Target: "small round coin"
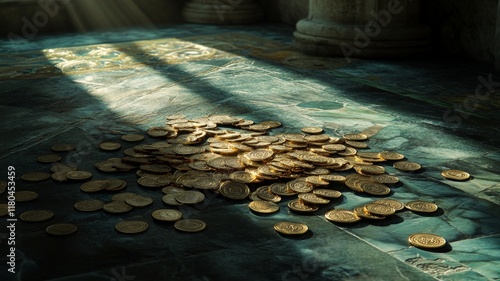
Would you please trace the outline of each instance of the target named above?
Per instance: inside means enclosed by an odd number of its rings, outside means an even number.
[[[290,209],[297,212],[313,212],[318,210],[319,208],[318,206],[311,204],[306,204],[300,199],[295,199],[288,202],[288,204],[289,209]]]
[[[138,142],[144,140],[144,135],[136,134],[128,134],[121,136],[121,139],[128,142]]]
[[[132,210],[133,207],[129,205],[124,202],[116,201],[111,201],[113,202],[106,203],[106,204],[102,206],[102,209],[107,212],[117,214],[121,213],[125,213],[131,210]]]
[[[27,211],[23,213],[20,215],[20,219],[26,222],[40,222],[45,221],[50,219],[54,216],[54,212],[53,212],[49,210],[30,210],[32,211]]]
[[[34,200],[38,197],[38,194],[36,192],[30,191],[17,191],[15,194],[15,201],[18,202],[26,202]]]
[[[84,192],[91,193],[97,192],[105,189],[109,187],[111,183],[107,180],[92,180],[81,185],[80,189]]]
[[[77,226],[73,224],[69,223],[56,223],[58,224],[53,224],[47,227],[45,232],[51,235],[60,236],[69,235],[75,233],[77,230]]]
[[[50,174],[49,173],[41,172],[30,172],[32,173],[23,174],[21,178],[26,181],[32,182],[36,182],[45,180],[49,178],[50,176]]]
[[[76,146],[72,144],[56,144],[51,147],[52,151],[57,152],[65,152],[73,150],[77,147]]]
[[[358,182],[358,187],[359,187],[366,193],[373,195],[381,196],[389,194],[391,190],[386,186],[383,184],[373,182],[369,181],[361,180],[359,181]]]
[[[395,161],[404,159],[405,157],[404,155],[396,152],[383,151],[385,152],[380,152],[380,157],[381,157],[387,160],[391,161]]]
[[[373,202],[374,203],[381,204],[389,206],[393,208],[397,211],[403,210],[405,206],[404,204],[399,201],[392,199],[380,199]]]
[[[354,212],[349,210],[341,209],[333,209],[335,210],[331,210],[326,213],[325,214],[325,218],[330,221],[342,223],[352,223],[360,221],[362,219]]]
[[[438,206],[435,204],[431,202],[421,201],[413,201],[406,203],[405,206],[408,209],[415,212],[430,213],[434,212],[438,210]]]
[[[410,244],[416,247],[427,249],[431,249],[440,248],[446,245],[446,240],[442,237],[434,234],[422,233],[416,233],[418,234],[413,234],[409,236],[408,241]]]
[[[444,178],[453,180],[464,181],[469,179],[470,178],[470,174],[464,171],[458,170],[445,170],[441,172],[441,174]]]
[[[179,206],[183,204],[181,203],[175,199],[175,197],[176,193],[168,193],[170,194],[166,194],[162,197],[162,201],[166,204],[173,206]]]
[[[302,130],[301,131],[305,133],[312,134],[318,134],[323,132],[323,129],[319,127],[304,127],[300,129]]]
[[[206,223],[200,220],[196,219],[183,219],[175,222],[174,227],[178,230],[186,232],[198,232],[203,230],[207,227]]]
[[[274,229],[278,232],[285,235],[298,235],[306,233],[308,230],[308,226],[302,223],[288,222],[282,221],[284,222],[279,222],[274,225]]]
[[[257,200],[258,201],[253,201],[248,204],[249,208],[254,211],[260,213],[265,213],[265,214],[277,212],[279,209],[279,205],[271,201]]]
[[[186,204],[194,204],[202,202],[205,198],[204,194],[198,191],[193,191],[189,190],[191,191],[185,191],[178,193],[174,195],[176,200],[181,203]]]
[[[38,157],[37,156],[37,161],[41,163],[54,163],[59,161],[63,158],[60,155],[56,154],[44,154],[46,155],[42,155]]]
[[[314,189],[312,193],[321,197],[327,198],[331,198],[333,199],[338,198],[342,196],[342,193],[336,190],[326,189]]]
[[[310,204],[326,204],[330,203],[330,200],[324,198],[317,195],[313,193],[302,193],[298,195],[298,199],[299,198],[303,201]]]
[[[88,179],[92,177],[92,173],[85,171],[69,171],[66,175],[67,178],[73,180],[84,180]]]
[[[230,199],[237,200],[241,200],[247,198],[250,193],[250,191],[249,187],[245,184],[232,181],[227,181],[220,185],[221,186],[219,190],[222,195]]]
[[[121,144],[120,143],[112,142],[101,142],[99,146],[102,150],[107,151],[112,151],[119,150],[121,148]]]
[[[153,199],[151,198],[140,195],[135,195],[133,196],[128,197],[125,199],[125,203],[133,207],[145,207],[150,205],[153,203]]]
[[[167,221],[172,222],[180,220],[182,218],[182,214],[180,211],[172,209],[158,209],[153,212],[152,215],[153,218],[160,221]]]
[[[398,177],[386,174],[383,174],[379,175],[374,175],[370,177],[370,180],[383,184],[393,184],[399,182],[399,178]]]
[[[135,234],[143,232],[147,230],[149,226],[146,222],[137,220],[132,220],[134,221],[123,221],[116,224],[115,227],[116,230],[122,233],[129,234]]]
[[[421,169],[421,165],[417,163],[408,161],[401,161],[393,163],[393,167],[395,168],[402,171],[416,171],[420,169]]]
[[[354,207],[354,212],[360,217],[370,219],[378,219],[378,220],[386,218],[383,216],[381,216],[369,213],[365,208],[364,206],[360,206],[355,208]]]
[[[104,202],[100,200],[94,199],[88,199],[90,200],[85,200],[77,202],[74,204],[74,208],[79,211],[88,212],[90,212],[100,210],[103,208],[104,204]]]
[[[382,216],[388,216],[394,214],[396,210],[393,208],[389,206],[381,204],[375,203],[369,203],[364,206],[365,210],[369,212],[371,214]]]

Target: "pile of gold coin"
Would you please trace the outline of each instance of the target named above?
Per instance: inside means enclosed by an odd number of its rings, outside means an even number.
[[[96,170],[106,173],[115,173],[135,171],[138,177],[136,184],[142,188],[162,190],[160,199],[168,206],[203,203],[205,191],[216,192],[229,200],[243,200],[250,198],[249,209],[253,212],[268,214],[280,211],[279,203],[285,198],[289,198],[287,208],[297,214],[315,212],[322,205],[328,205],[343,195],[339,190],[345,186],[358,194],[380,197],[392,195],[391,185],[399,182],[399,177],[387,174],[384,162],[389,162],[396,169],[403,172],[416,172],[422,168],[421,164],[405,160],[405,155],[392,151],[362,151],[369,147],[369,134],[357,133],[335,136],[327,135],[321,127],[303,127],[300,132],[271,134],[272,129],[282,126],[279,121],[267,121],[256,123],[251,120],[225,115],[215,115],[189,120],[182,114],[168,115],[164,125],[149,128],[146,133],[155,142],[143,143],[145,137],[141,134],[122,135],[121,140],[128,143],[138,142],[134,147],[123,150],[124,156],[104,159],[94,165]],[[80,187],[81,191],[88,193],[105,192],[117,192],[108,203],[92,199],[74,203],[75,209],[84,212],[103,210],[110,213],[124,213],[136,208],[143,208],[151,205],[155,199],[129,192],[121,192],[128,186],[125,181],[118,179],[92,179],[92,173],[57,162],[62,158],[57,154],[52,153],[38,157],[39,162],[52,164],[51,170],[54,174],[35,172],[23,175],[25,181],[36,181],[45,180],[50,176],[56,181],[76,180],[85,181]],[[338,223],[353,223],[363,219],[383,219],[405,208],[417,212],[435,212],[438,208],[433,202],[417,201],[404,203],[391,199],[383,198],[353,209],[332,209],[325,214],[325,219]],[[174,227],[180,231],[195,232],[206,229],[206,223],[196,219],[182,219],[182,213],[172,209],[162,209],[151,212],[155,220],[176,222]],[[307,227],[287,222],[275,225],[275,230],[283,234],[298,234],[307,232]],[[118,231],[126,233],[139,233],[148,227],[141,221],[125,222],[116,226]],[[447,179],[466,180],[471,176],[464,171],[448,170],[441,174]],[[121,144],[115,141],[104,141],[99,145],[103,154],[123,148]],[[74,149],[72,144],[60,144],[52,147],[53,152],[62,152]],[[24,194],[24,200],[34,200],[34,194]]]

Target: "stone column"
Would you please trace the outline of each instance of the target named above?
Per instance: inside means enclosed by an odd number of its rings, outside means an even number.
[[[500,1],[499,1],[497,10],[496,19],[495,39],[494,51],[495,61],[495,67],[498,72],[500,72]]]
[[[428,50],[430,29],[419,22],[420,6],[420,0],[310,0],[309,17],[301,20],[297,23],[294,35],[296,46],[305,53],[328,56],[344,56],[349,62],[351,57],[393,57],[411,55]]]
[[[264,13],[262,8],[257,0],[187,0],[182,12],[183,17],[187,22],[211,24],[245,24],[256,23],[263,19]]]

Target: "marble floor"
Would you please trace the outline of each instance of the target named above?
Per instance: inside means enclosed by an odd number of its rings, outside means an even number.
[[[6,181],[8,165],[16,168],[16,191],[31,190],[40,194],[36,201],[16,203],[16,217],[27,210],[50,209],[56,214],[50,221],[37,223],[15,222],[16,274],[8,272],[8,218],[2,216],[0,280],[500,280],[500,136],[499,132],[500,78],[491,68],[466,60],[450,60],[438,55],[427,55],[411,59],[375,60],[312,57],[301,54],[292,45],[293,28],[279,25],[231,26],[224,27],[184,24],[151,30],[131,29],[114,32],[41,36],[30,42],[0,41],[0,166],[1,180]],[[94,163],[113,157],[123,156],[123,150],[135,146],[120,140],[121,134],[144,133],[149,127],[163,125],[166,116],[180,112],[190,118],[226,114],[256,121],[275,120],[284,123],[272,133],[297,132],[304,126],[319,126],[332,136],[375,130],[367,151],[396,150],[424,167],[418,172],[403,172],[385,164],[387,172],[401,178],[388,197],[405,202],[418,199],[434,202],[440,207],[437,213],[426,215],[404,211],[381,221],[364,220],[353,225],[338,225],[325,220],[324,213],[333,208],[351,209],[375,198],[354,193],[345,187],[338,187],[344,194],[342,198],[306,216],[291,212],[283,200],[279,213],[259,216],[248,210],[248,201],[230,201],[214,193],[206,198],[202,206],[182,209],[185,217],[203,219],[209,225],[205,231],[189,234],[176,231],[171,224],[158,223],[150,216],[153,210],[165,207],[159,190],[140,188],[135,173],[106,174],[95,170]],[[94,179],[119,178],[128,182],[126,190],[156,198],[152,206],[135,209],[125,215],[112,215],[104,212],[84,213],[73,210],[75,201],[94,198],[109,202],[111,193],[87,194],[79,190],[81,183],[47,180],[33,184],[20,179],[21,175],[34,171],[49,172],[50,165],[38,163],[36,157],[49,152],[52,145],[61,142],[76,144],[76,151],[63,155],[65,161],[77,163],[80,170],[92,171]],[[408,246],[407,237],[416,232],[430,232],[444,237],[449,243],[444,249],[430,251]],[[291,238],[277,234],[272,228],[275,223],[283,220],[306,223],[310,230],[306,235]],[[125,219],[140,219],[149,222],[150,228],[142,234],[127,235],[116,232],[113,225]],[[79,230],[71,236],[55,237],[45,234],[45,228],[55,222],[72,222]],[[467,170],[473,177],[465,182],[446,180],[439,173],[446,169]],[[122,150],[104,153],[97,145],[104,140],[121,142]],[[8,201],[5,193],[0,196],[0,204]],[[145,143],[155,141],[147,136]]]

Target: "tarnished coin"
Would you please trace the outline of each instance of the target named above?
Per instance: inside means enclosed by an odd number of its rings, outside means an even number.
[[[53,224],[47,227],[45,232],[51,235],[60,236],[70,235],[76,232],[77,230],[77,226],[73,224],[69,223],[56,223],[58,224]]]
[[[392,199],[380,199],[373,202],[374,203],[381,204],[389,206],[393,208],[397,211],[403,210],[405,206],[404,205],[404,204],[399,201]]]
[[[182,218],[182,214],[180,211],[173,209],[158,209],[153,212],[152,215],[153,218],[160,221],[167,221],[172,222],[180,220]]]
[[[424,233],[416,233],[418,234],[413,234],[409,236],[408,241],[410,244],[416,247],[427,249],[431,249],[440,248],[446,245],[446,240],[442,237],[434,234]]]
[[[381,196],[389,194],[391,190],[386,186],[382,184],[369,181],[361,180],[357,182],[357,186],[358,186],[366,193],[373,195]]]
[[[173,206],[179,206],[183,204],[181,203],[175,199],[175,197],[176,193],[168,193],[170,194],[166,194],[162,197],[162,201],[166,204]]]
[[[123,221],[116,224],[115,227],[116,230],[122,233],[129,234],[134,234],[143,232],[147,230],[149,226],[146,222],[137,220],[133,220],[135,221]]]
[[[395,176],[384,174],[380,174],[382,175],[374,175],[370,177],[370,180],[383,184],[393,184],[399,182],[399,178]]]
[[[121,139],[125,141],[132,142],[136,142],[144,140],[145,137],[143,135],[137,134],[128,134],[121,136]]]
[[[245,184],[232,181],[227,181],[223,183],[222,183],[220,188],[219,190],[222,195],[230,199],[237,200],[241,200],[247,198],[250,193],[250,191],[249,187]]]
[[[252,161],[262,161],[267,160],[273,157],[274,153],[272,150],[262,149],[258,149],[256,150],[255,150],[245,153],[245,157]]]
[[[363,205],[358,207],[354,208],[354,212],[360,217],[370,219],[375,219],[380,220],[385,218],[384,216],[380,216],[367,212]]]
[[[124,180],[118,179],[109,179],[110,185],[105,189],[108,191],[118,191],[124,189],[127,185],[127,184]]]
[[[269,126],[271,128],[276,128],[281,126],[283,124],[277,121],[271,120],[269,121],[265,121],[258,123],[266,126]]]
[[[256,193],[259,198],[263,200],[272,202],[277,203],[281,201],[281,197],[271,192],[270,191],[268,186],[264,186],[257,188]]]
[[[32,173],[23,174],[21,178],[26,181],[32,182],[36,182],[45,180],[49,178],[50,178],[51,175],[49,173],[41,172],[30,172]]]
[[[345,144],[350,146],[354,148],[358,148],[361,149],[366,148],[368,147],[368,143],[360,141],[345,140]]]
[[[183,219],[175,222],[174,227],[178,230],[186,232],[198,232],[203,230],[207,227],[206,223],[201,220],[195,219]]]
[[[269,190],[273,193],[277,195],[284,196],[292,196],[297,194],[295,191],[288,189],[285,183],[274,183],[269,186]]]
[[[37,161],[41,163],[52,163],[60,161],[62,158],[60,155],[56,154],[44,154],[46,155],[42,155],[38,157],[37,156]]]
[[[330,182],[342,182],[346,181],[346,177],[341,175],[327,174],[329,175],[321,175],[319,176],[322,180]]]
[[[26,202],[34,200],[38,197],[38,194],[36,192],[30,191],[17,191],[15,194],[15,201],[18,202]]]
[[[80,201],[75,203],[74,206],[75,209],[80,211],[87,212],[97,211],[102,209],[104,205],[104,202],[100,200],[94,199],[88,199],[90,200],[86,200]]]
[[[387,205],[375,203],[369,203],[364,206],[365,210],[371,214],[375,215],[384,216],[388,216],[394,214],[396,210],[393,208]]]
[[[470,178],[470,174],[464,171],[458,170],[445,170],[441,172],[441,175],[445,178],[454,180],[463,181],[467,180]]]
[[[45,221],[50,219],[54,216],[54,212],[53,212],[49,210],[30,210],[32,211],[27,211],[21,214],[20,217],[21,220],[27,222],[40,222]]]
[[[348,140],[355,141],[359,141],[368,139],[368,137],[364,134],[345,134],[344,136],[343,134],[343,139]]]
[[[69,171],[66,175],[67,178],[73,180],[84,180],[88,179],[92,177],[92,173],[85,171]]]
[[[242,183],[250,183],[254,181],[255,181],[256,178],[255,175],[245,171],[234,171],[236,172],[232,172],[229,176],[231,180]]]
[[[132,210],[133,207],[129,205],[124,202],[118,201],[111,201],[113,202],[106,203],[106,204],[102,206],[102,209],[107,212],[112,213],[118,214],[119,213],[125,213],[131,210]]]
[[[314,204],[326,204],[330,203],[330,200],[323,198],[313,193],[302,193],[298,195],[298,198],[307,203]]]
[[[200,178],[196,178],[192,183],[193,188],[202,189],[214,190],[219,188],[220,182],[220,181],[214,178],[210,177],[198,177]]]
[[[314,188],[315,187],[311,184],[305,181],[299,180],[294,180],[287,182],[286,185],[287,188],[294,191],[298,193],[307,193],[312,192],[312,191]]]
[[[279,209],[279,205],[271,201],[257,200],[258,201],[253,201],[248,204],[249,208],[254,211],[260,213],[273,213],[278,211]]]
[[[438,206],[435,204],[430,202],[422,201],[412,201],[405,204],[405,207],[410,210],[416,212],[430,213],[434,212],[438,210]]]
[[[332,198],[332,199],[341,197],[342,195],[342,193],[336,190],[326,189],[314,189],[313,192],[313,194],[317,195],[324,198]]]
[[[139,195],[134,195],[136,196],[131,196],[126,198],[125,201],[125,203],[133,207],[145,207],[150,205],[153,203],[153,199],[145,196]]]
[[[198,191],[183,191],[185,192],[175,193],[174,195],[176,200],[181,203],[186,204],[194,204],[202,202],[205,198],[204,194]]]
[[[357,172],[363,174],[380,175],[385,173],[385,171],[384,167],[376,165],[355,165],[354,168]]]
[[[106,180],[92,180],[81,185],[80,189],[84,192],[91,193],[97,192],[105,189],[109,187],[111,183],[110,181]]]
[[[288,222],[282,221],[284,222],[279,222],[274,225],[274,230],[282,234],[289,235],[298,235],[306,233],[308,230],[308,226],[302,223]]]
[[[405,156],[399,153],[394,152],[384,151],[385,152],[380,152],[380,157],[384,158],[384,159],[392,161],[396,161],[401,160],[405,158]]]
[[[395,162],[393,165],[393,167],[399,170],[406,171],[416,171],[420,169],[421,169],[421,165],[417,163],[408,161],[398,161],[400,162]]]
[[[168,177],[164,176],[158,177],[147,176],[143,176],[137,180],[137,183],[144,187],[157,188],[164,187],[170,184],[171,183]]]
[[[323,132],[323,129],[319,127],[303,127],[305,128],[301,128],[301,131],[305,133],[312,134],[318,134]]]
[[[118,193],[112,196],[111,199],[112,201],[125,202],[125,199],[137,195],[136,193],[128,192],[120,192],[122,193]]]
[[[352,223],[360,221],[362,219],[354,212],[349,210],[339,209],[333,209],[335,210],[331,210],[326,213],[325,214],[325,218],[330,221],[342,223]]]
[[[304,202],[300,199],[296,199],[288,202],[288,205],[289,209],[290,209],[297,212],[313,212],[318,210],[319,208],[320,207],[310,204],[304,204]]]
[[[119,150],[121,148],[121,144],[120,143],[112,142],[103,142],[98,146],[103,150],[108,151],[112,151]]]
[[[56,144],[51,147],[52,151],[57,152],[65,152],[73,150],[77,147],[76,146],[72,144]]]

